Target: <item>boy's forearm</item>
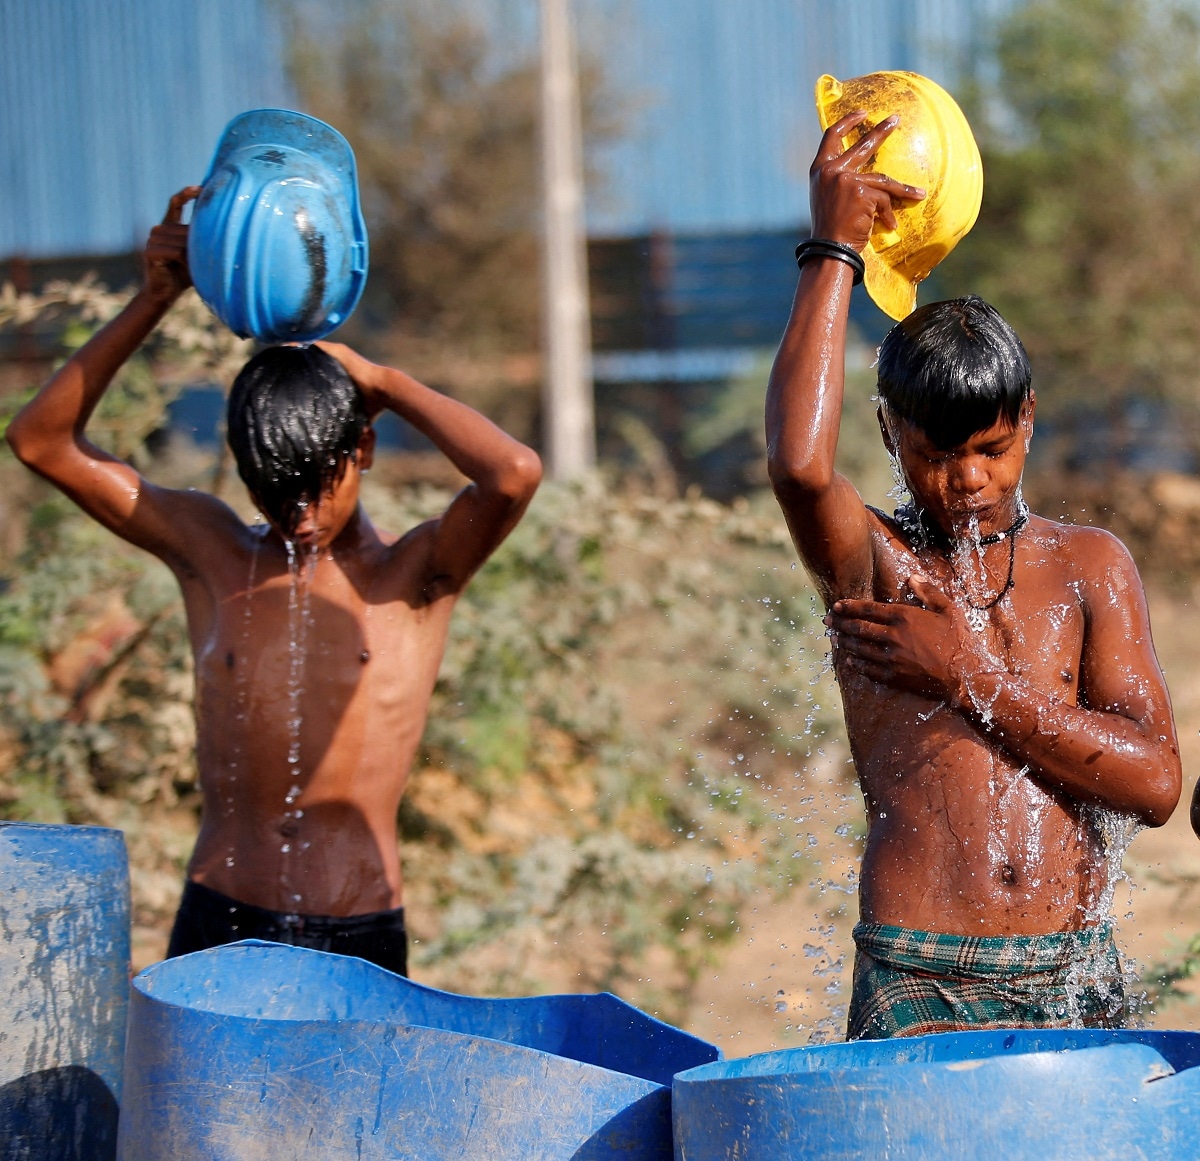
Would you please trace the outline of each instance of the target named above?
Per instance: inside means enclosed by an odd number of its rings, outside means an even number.
[[[158,324],[173,302],[139,291],[123,310],[75,352],[10,423],[7,433],[8,441],[19,458],[34,467],[41,458],[54,455],[65,440],[75,441],[82,433],[93,411],[117,372]]]
[[[1144,724],[1117,712],[1095,710],[1054,700],[1008,672],[973,673],[965,681],[965,695],[956,708],[1038,777],[1074,796],[1138,818],[1151,826],[1165,823],[1178,801],[1181,778],[1178,751],[1171,726],[1159,727],[1152,720]]]
[[[472,408],[422,384],[400,370],[379,366],[372,373],[368,392],[374,405],[393,411],[429,438],[462,474],[483,488],[506,494],[531,494],[540,478],[540,462],[534,452]]]
[[[768,465],[776,490],[827,485],[831,479],[840,426],[844,386],[844,356],[852,271],[842,262],[830,260],[809,260],[802,269],[789,321],[769,378],[766,406]]]

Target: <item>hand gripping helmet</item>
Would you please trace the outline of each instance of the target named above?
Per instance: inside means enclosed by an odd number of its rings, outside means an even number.
[[[367,236],[359,205],[354,155],[346,139],[326,123],[300,113],[275,108],[246,111],[228,124],[219,142],[192,214],[188,245],[189,264],[195,288],[207,305],[236,334],[266,342],[309,342],[327,335],[349,317],[362,293],[368,266]]]
[[[954,100],[938,84],[913,72],[885,71],[840,82],[826,74],[816,84],[816,106],[823,131],[846,114],[860,109],[868,112],[868,118],[845,142],[847,148],[888,115],[900,114],[900,123],[865,168],[928,191],[924,201],[896,206],[897,230],[887,230],[878,220],[864,253],[866,290],[879,307],[894,320],[904,319],[916,306],[916,287],[973,227],[981,205],[983,182],[981,157],[967,121]]]

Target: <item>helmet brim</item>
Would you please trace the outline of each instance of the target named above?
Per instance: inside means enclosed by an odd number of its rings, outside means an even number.
[[[353,152],[346,138],[330,125],[306,114],[286,109],[264,108],[244,112],[229,122],[219,140],[205,180],[205,184],[237,154],[247,149],[259,149],[268,158],[271,148],[294,150],[339,176],[344,194],[357,213],[358,207],[358,188],[356,166]]]
[[[917,284],[896,269],[882,261],[869,244],[862,253],[865,268],[864,285],[870,297],[883,312],[895,321],[902,321],[916,308]]]

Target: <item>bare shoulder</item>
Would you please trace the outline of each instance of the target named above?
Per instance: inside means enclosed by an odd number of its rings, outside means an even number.
[[[1140,605],[1144,600],[1144,591],[1137,567],[1128,549],[1120,539],[1105,529],[1081,525],[1068,525],[1032,515],[1029,528],[1030,538],[1036,551],[1040,550],[1045,560],[1058,562],[1067,569],[1079,587],[1079,595],[1086,604],[1093,605],[1100,598],[1106,603],[1135,601]]]
[[[869,530],[872,539],[876,570],[885,569],[893,562],[901,562],[903,567],[908,568],[915,563],[919,545],[925,540],[925,533],[921,530],[919,517],[909,515],[909,509],[902,508],[892,515],[870,505],[865,505]]]
[[[132,511],[122,518],[103,521],[119,535],[159,557],[178,573],[194,575],[209,572],[211,564],[237,550],[240,545],[250,546],[251,530],[228,504],[209,493],[193,489],[174,489],[140,480]]]
[[[227,502],[208,492],[197,489],[173,489],[147,484],[146,493],[170,519],[178,522],[183,529],[223,538],[242,539],[253,529]]]
[[[890,515],[872,505],[864,505],[871,530],[874,535],[907,548],[911,547],[911,535],[902,522],[898,514]]]
[[[374,529],[380,552],[377,568],[388,575],[393,597],[419,605],[429,605],[451,593],[445,578],[436,577],[434,568],[436,539],[439,518],[435,517],[417,524],[401,535]]]
[[[1077,564],[1087,574],[1096,574],[1115,566],[1134,567],[1131,555],[1121,540],[1109,531],[1094,526],[1064,524],[1036,515],[1030,515],[1028,536],[1035,545]]]

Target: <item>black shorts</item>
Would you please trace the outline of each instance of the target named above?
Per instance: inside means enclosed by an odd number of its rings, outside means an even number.
[[[291,915],[242,903],[198,883],[187,880],[168,946],[168,958],[246,939],[257,939],[363,958],[399,975],[407,975],[407,944],[403,908],[346,917]]]

